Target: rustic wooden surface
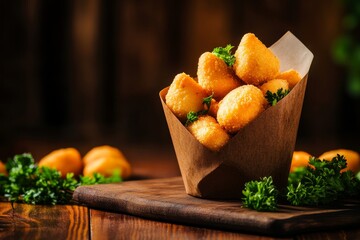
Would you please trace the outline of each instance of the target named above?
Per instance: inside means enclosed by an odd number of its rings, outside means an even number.
[[[3,202],[0,205],[0,239],[49,239],[53,240],[62,239],[132,239],[154,239],[158,240],[167,239],[226,239],[230,240],[235,239],[262,240],[285,239],[314,240],[329,239],[343,240],[360,239],[360,227],[354,228],[346,228],[338,230],[328,229],[321,231],[293,236],[285,238],[275,238],[267,236],[250,234],[241,232],[234,232],[169,223],[141,218],[125,214],[89,209],[85,207],[76,205],[51,207],[47,206],[37,206],[22,204],[16,204],[13,210],[11,204]]]
[[[125,213],[152,219],[220,229],[243,231],[276,236],[292,235],[326,228],[337,228],[345,226],[354,225],[360,226],[360,201],[349,202],[345,205],[331,208],[313,208],[297,207],[285,205],[280,205],[277,212],[258,212],[246,208],[242,208],[241,201],[216,201],[192,197],[186,194],[181,177],[170,178],[134,181],[118,184],[108,184],[105,186],[96,185],[79,187],[74,194],[74,199],[91,207],[98,209]]]
[[[78,205],[66,205],[50,206],[19,204],[14,204],[14,209],[9,202],[0,202],[0,239],[48,239],[52,240],[63,239],[150,239],[158,240],[167,239],[249,239],[253,240],[256,239],[268,240],[277,239],[299,239],[303,240],[318,239],[344,239],[360,239],[360,226],[346,227],[339,229],[328,228],[305,234],[299,234],[286,238],[275,238],[263,235],[251,234],[244,231],[230,231],[223,229],[216,229],[201,227],[197,227],[193,225],[176,224],[163,221],[157,221],[122,213],[117,213],[110,211],[98,210]],[[169,154],[154,152],[148,149],[140,151],[136,147],[136,151],[126,151],[131,161],[134,168],[134,173],[141,178],[165,178],[179,176],[179,170],[175,159],[173,153]]]

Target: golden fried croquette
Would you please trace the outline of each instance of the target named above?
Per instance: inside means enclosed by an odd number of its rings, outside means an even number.
[[[67,173],[74,173],[75,176],[80,175],[83,169],[83,163],[81,157],[81,156],[78,150],[74,148],[61,148],[63,149],[58,149],[51,152],[42,158],[39,162],[38,166],[41,167],[43,166],[51,168],[58,170],[61,174],[62,177],[66,177]]]
[[[260,89],[252,85],[243,85],[233,90],[225,96],[219,104],[219,108],[217,114],[217,119],[219,123],[224,129],[230,133],[235,133],[254,119],[264,110],[264,107],[267,102],[263,94]]]
[[[279,59],[274,55],[272,51],[263,44],[253,33],[248,33],[243,36],[237,49],[235,53],[236,60],[233,66],[237,76],[243,81],[248,84],[252,84],[257,86],[267,81],[275,78],[279,74],[280,64]]]
[[[230,137],[222,127],[217,123],[216,119],[212,117],[207,115],[202,115],[204,116],[200,116],[198,120],[190,124],[187,128],[201,144],[213,151],[218,151],[229,141]]]
[[[5,164],[1,161],[0,162],[0,174],[4,174],[6,177],[7,173]]]
[[[219,103],[214,99],[212,99],[211,102],[210,109],[208,110],[208,114],[213,117],[216,118],[218,109],[219,109]]]
[[[356,151],[348,149],[335,149],[322,153],[318,158],[322,160],[326,160],[331,161],[332,159],[333,158],[337,156],[337,154],[342,155],[343,155],[346,160],[347,164],[347,167],[341,171],[345,171],[350,170],[356,173],[360,171],[360,154]]]
[[[181,120],[185,120],[187,115],[190,111],[197,112],[203,109],[203,98],[207,97],[205,90],[201,88],[201,86],[192,78],[188,75],[184,73],[179,73],[181,74],[176,75],[172,83],[169,88],[168,92],[165,98],[165,101],[167,105],[176,116]]]
[[[301,76],[300,75],[297,71],[293,69],[289,69],[289,70],[280,73],[275,77],[278,79],[282,79],[287,80],[287,81],[289,84],[289,88],[291,89],[301,80]]]
[[[205,52],[199,58],[197,74],[199,84],[207,93],[209,95],[213,94],[215,99],[220,100],[229,92],[233,89],[241,85],[240,80],[236,76],[232,68],[228,67],[224,61],[213,54],[209,52]]]
[[[289,89],[289,85],[287,81],[282,79],[273,79],[263,84],[260,88],[264,95],[266,95],[266,92],[269,91],[273,93],[276,93],[278,89],[283,89],[283,91],[287,90]]]
[[[96,173],[99,173],[105,176],[105,177],[109,177],[114,174],[114,171],[118,171],[120,172],[120,176],[124,179],[128,178],[131,174],[131,168],[129,163],[128,162],[118,158],[110,156],[99,157],[96,161],[91,162],[84,167],[83,174],[85,176],[92,176]]]
[[[118,148],[107,145],[103,145],[101,146],[97,146],[88,151],[83,158],[84,165],[90,164],[91,162],[95,161],[99,158],[104,157],[113,157],[126,159],[122,152]]]

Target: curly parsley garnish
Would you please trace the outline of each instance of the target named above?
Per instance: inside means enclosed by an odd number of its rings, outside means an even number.
[[[25,153],[20,155],[16,155],[6,163],[6,168],[8,172],[8,176],[2,175],[0,173],[0,194],[5,196],[9,200],[13,202],[21,201],[26,203],[37,204],[65,204],[71,201],[73,192],[78,186],[83,185],[116,182],[122,181],[119,173],[114,173],[113,177],[107,178],[99,174],[95,174],[93,178],[85,177],[80,177],[80,180],[75,179],[72,173],[67,174],[65,178],[62,178],[59,171],[46,167],[38,167],[35,162],[31,154]]]
[[[216,47],[212,52],[214,55],[222,59],[228,66],[232,66],[235,62],[235,56],[231,54],[231,49],[235,47],[229,44],[224,48],[222,47]]]
[[[206,109],[202,110],[197,112],[191,111],[187,114],[187,119],[185,123],[185,126],[187,126],[192,123],[198,120],[199,116],[207,114],[209,110],[211,105],[211,101],[213,97],[213,94],[207,97],[203,98],[203,104],[207,105],[206,106]]]
[[[266,93],[265,97],[270,105],[273,106],[275,105],[291,91],[289,90],[284,90],[281,88],[279,89],[278,89],[276,93],[274,93],[268,90]]]
[[[287,190],[287,200],[293,205],[306,205],[313,206],[329,204],[345,196],[351,196],[359,194],[360,185],[360,181],[357,179],[352,171],[341,172],[342,169],[346,168],[347,163],[344,156],[337,155],[330,161],[322,160],[312,157],[309,160],[310,167],[296,169],[294,173],[290,173]]]
[[[261,211],[272,211],[276,210],[276,203],[278,195],[284,196],[291,205],[300,206],[312,206],[327,205],[333,203],[339,199],[351,196],[358,196],[360,193],[360,179],[351,171],[340,172],[345,168],[347,164],[344,156],[337,155],[330,161],[318,159],[314,157],[309,157],[309,164],[312,166],[296,168],[295,172],[289,174],[286,192],[279,194],[273,184],[271,177],[265,177],[258,181],[251,181],[245,184],[243,203],[245,207]]]
[[[250,181],[245,184],[245,188],[242,192],[244,196],[243,201],[244,206],[258,211],[275,211],[277,208],[277,198],[278,192],[275,187],[273,183],[272,176],[268,177],[264,177],[258,181]]]

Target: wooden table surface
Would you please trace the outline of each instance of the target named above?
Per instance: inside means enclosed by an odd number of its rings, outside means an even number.
[[[12,204],[8,202],[0,202],[0,239],[115,239],[221,239],[280,239],[267,236],[256,235],[244,232],[232,232],[215,229],[205,228],[155,221],[125,214],[103,211],[78,205],[61,205],[51,206],[23,204],[19,203]],[[140,178],[159,178],[179,176],[180,174],[173,151],[168,152],[164,151],[158,152],[150,150],[134,151],[129,150],[128,157],[133,167],[134,175]],[[325,229],[322,231],[303,234],[281,239],[360,239],[360,222],[358,227],[338,229]]]

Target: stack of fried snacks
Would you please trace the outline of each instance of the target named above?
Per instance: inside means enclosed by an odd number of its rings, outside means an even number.
[[[243,36],[237,49],[233,57],[234,61],[230,63],[214,52],[206,52],[201,55],[198,62],[197,77],[194,78],[184,73],[177,74],[170,86],[165,99],[166,104],[171,110],[195,137],[200,142],[212,151],[218,151],[228,142],[232,135],[236,134],[238,131],[259,116],[264,110],[270,106],[265,96],[270,93],[276,94],[279,91],[289,91],[302,79],[297,70],[291,69],[280,73],[280,61],[253,33],[248,33]]]

